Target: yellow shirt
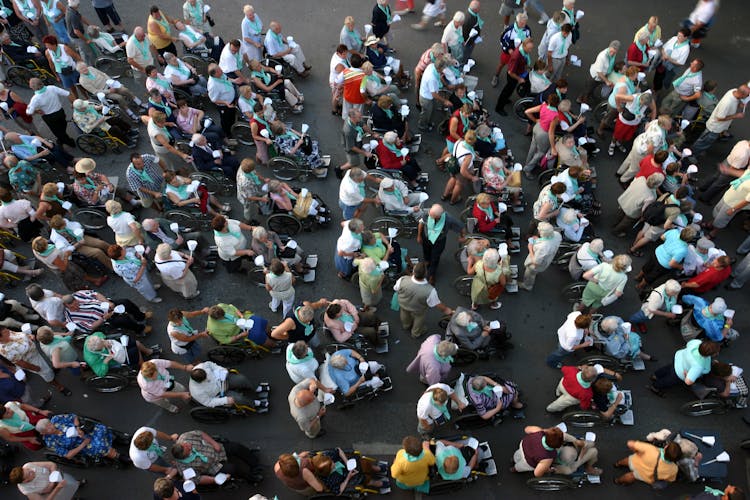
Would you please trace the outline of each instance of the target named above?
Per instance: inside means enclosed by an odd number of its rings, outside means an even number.
[[[731,186],[726,191],[722,199],[723,202],[732,207],[743,201],[747,201],[750,202],[750,178],[749,178],[741,183],[737,189]],[[750,204],[744,208],[746,209],[750,208]]]
[[[421,457],[415,461],[408,460],[405,450],[401,449],[398,452],[391,467],[391,474],[393,478],[408,487],[415,487],[421,485],[429,479],[429,467],[437,463],[432,452],[428,450],[424,450]]]
[[[162,19],[158,20],[150,15],[148,19],[147,30],[149,41],[156,49],[163,49],[171,43],[171,40],[165,40],[156,36],[157,34],[166,35],[170,35],[170,29],[169,24],[162,13]],[[153,32],[151,28],[153,22],[159,26],[159,32],[157,33]]]

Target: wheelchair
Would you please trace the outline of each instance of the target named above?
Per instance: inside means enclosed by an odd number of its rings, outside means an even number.
[[[270,385],[266,382],[262,382],[258,384],[259,391],[256,390],[253,395],[254,401],[253,405],[236,404],[229,406],[209,407],[203,406],[191,399],[191,403],[195,405],[190,411],[190,416],[198,422],[206,424],[223,424],[233,417],[245,417],[257,414],[264,414],[269,412],[269,399]]]
[[[465,297],[470,297],[472,284],[474,279],[474,275],[463,274],[454,279],[453,286],[459,295]],[[517,281],[518,277],[518,265],[514,264],[510,266],[511,278],[506,282],[505,292],[510,294],[518,292],[518,285]],[[468,260],[459,260],[464,266],[468,264]],[[464,256],[459,255],[457,258],[461,259]],[[459,250],[459,252],[466,251],[464,250]]]
[[[86,469],[93,467],[111,467],[115,469],[127,468],[128,464],[120,460],[104,457],[94,459],[87,457],[77,456],[70,458],[49,452],[44,454],[46,459],[57,464],[65,466]],[[132,436],[128,433],[119,431],[107,426],[112,435],[112,447],[118,450],[122,456],[127,456],[127,448],[129,447]],[[78,415],[81,430],[85,432],[89,432],[98,424],[103,424],[99,420],[89,417]]]
[[[133,71],[130,65],[127,61],[127,56],[124,49],[113,54],[100,55],[94,62],[94,67],[110,76],[108,77],[115,79],[121,77],[133,78]]]
[[[198,208],[190,207],[178,207],[171,203],[166,195],[162,197],[164,211],[163,217],[173,222],[178,223],[182,232],[201,231],[199,232],[211,230],[211,221],[213,217],[207,212],[204,214]],[[213,171],[211,174],[197,171],[190,174],[190,178],[205,184],[210,194],[212,188],[217,189],[217,185],[219,177]]]
[[[526,484],[530,489],[541,492],[554,491],[574,490],[590,484],[600,484],[602,479],[598,476],[593,476],[586,474],[581,468],[569,476],[557,474],[553,474],[540,477],[534,477],[527,480]]]
[[[308,498],[311,500],[321,500],[338,498],[351,499],[361,499],[371,495],[381,494],[384,495],[391,492],[390,486],[384,486],[378,487],[365,484],[361,472],[352,478],[347,487],[343,492],[326,492],[314,494]],[[362,467],[361,463],[365,461],[377,464],[380,467],[381,471],[373,475],[373,479],[380,480],[388,480],[389,463],[386,461],[380,461],[375,458],[367,456],[356,450],[350,449],[343,449],[345,454],[357,463],[356,469],[361,471]]]
[[[561,295],[571,304],[575,304],[581,302],[583,292],[588,282],[584,280],[582,281],[576,281],[565,286],[563,288],[561,291]]]
[[[444,439],[464,445],[469,445],[476,446],[478,450],[478,456],[477,467],[472,469],[468,477],[452,481],[448,481],[441,478],[437,472],[436,468],[431,468],[430,481],[430,490],[428,495],[443,495],[459,491],[482,477],[491,477],[497,475],[497,465],[493,457],[491,448],[487,441],[481,442],[474,438],[469,436],[449,436]],[[431,448],[434,453],[434,448],[431,444]]]
[[[127,144],[107,131],[103,130],[98,126],[96,129],[89,133],[82,132],[76,139],[76,146],[89,156],[100,156],[106,154],[109,150],[114,154],[121,154],[123,150],[128,148]]]
[[[251,128],[249,122],[244,118],[246,117],[238,115],[238,119],[231,127],[232,136],[242,145],[255,148],[255,142],[253,138]]]
[[[342,343],[335,340],[330,330],[324,326],[319,329],[322,333],[322,337],[328,341],[325,347],[325,351],[329,354],[333,354],[337,351],[343,349],[351,349],[361,354],[367,358],[373,349],[376,354],[386,354],[389,350],[388,340],[390,333],[389,324],[382,321],[378,327],[378,344],[374,346],[367,337],[359,333],[354,333],[347,342]]]
[[[592,428],[596,426],[612,426],[618,422],[629,426],[634,424],[634,419],[632,407],[633,402],[632,395],[630,390],[622,390],[623,395],[623,399],[617,407],[612,418],[608,420],[598,411],[592,410],[584,410],[580,409],[569,411],[563,414],[562,421],[571,426],[581,428]]]
[[[385,366],[381,366],[379,371],[373,375],[380,377],[382,385],[376,388],[369,386],[360,386],[350,397],[339,393],[334,403],[337,409],[342,410],[351,408],[358,402],[365,400],[374,400],[384,393],[393,390],[392,380],[387,374]],[[337,344],[339,343],[326,346],[325,360],[319,369],[319,379],[325,386],[335,390],[339,389],[329,372],[330,359],[333,353],[343,349],[352,349],[353,346],[349,344]]]
[[[308,255],[302,254],[303,259],[300,263],[302,266],[302,272],[298,271],[294,266],[290,265],[290,271],[297,281],[295,283],[311,283],[315,281],[315,271],[318,261],[318,254],[312,254]],[[267,262],[262,265],[257,265],[248,271],[248,278],[257,288],[265,288],[265,281],[267,269]],[[288,237],[279,237],[285,243],[290,240]],[[279,258],[284,262],[284,258]]]
[[[316,178],[323,179],[327,177],[329,167],[331,160],[331,155],[321,155],[323,162],[318,169],[326,169],[323,175],[316,173],[316,169],[311,168],[309,164],[294,156],[276,155],[269,159],[268,167],[271,168],[273,174],[276,178],[284,181],[297,180],[301,182],[307,182],[311,175]]]
[[[186,47],[183,55],[181,58],[183,62],[195,68],[197,73],[202,76],[208,76],[208,65],[217,63],[209,54],[211,53],[207,48],[203,49],[190,49]]]
[[[12,84],[22,88],[28,88],[29,80],[35,77],[39,78],[43,81],[45,85],[53,85],[57,83],[57,75],[48,68],[40,64],[34,59],[27,59],[17,64],[7,53],[2,52],[2,61],[6,67],[6,79]]]
[[[274,68],[278,65],[282,66],[281,74],[281,78],[293,80],[297,75],[296,71],[282,58],[278,58],[270,57],[266,50],[264,45],[263,49],[263,53],[264,57],[260,62],[261,65],[276,69]]]
[[[687,416],[695,417],[699,417],[711,415],[722,415],[733,409],[742,409],[747,407],[746,397],[736,392],[730,394],[729,398],[722,398],[716,395],[718,391],[714,388],[709,388],[708,394],[705,398],[694,400],[684,404],[680,408],[680,413]],[[746,387],[746,381],[741,374],[737,380]]]
[[[515,117],[519,120],[525,123],[531,123],[526,114],[525,115],[526,110],[534,107],[540,104],[538,94],[530,94],[517,100],[513,105],[513,112]]]
[[[467,375],[462,372],[458,379],[448,383],[448,385],[452,386],[460,399],[467,402],[467,406],[462,413],[453,420],[453,425],[456,430],[460,431],[475,430],[489,426],[495,427],[501,424],[504,418],[512,415],[514,419],[524,419],[525,415],[522,409],[516,409],[508,408],[498,413],[489,419],[484,419],[478,414],[467,395],[469,394],[468,380],[472,377],[478,375],[482,375],[502,383],[504,380],[495,373],[480,373],[473,375]],[[452,408],[456,409],[455,403],[452,403]]]
[[[197,171],[193,172],[189,175],[190,179],[199,181],[200,183],[205,185],[209,193],[216,196],[231,196],[235,191],[236,187],[233,179],[227,177],[222,169],[217,166],[208,171]]]
[[[217,346],[209,349],[206,355],[209,360],[223,366],[233,366],[238,365],[247,359],[259,359],[272,352],[269,348],[258,344],[244,337],[243,339],[235,343]]]
[[[274,212],[267,218],[266,225],[268,229],[275,232],[280,235],[289,236],[293,236],[302,231],[311,232],[318,227],[326,227],[331,223],[330,211],[327,206],[318,195],[313,195],[313,200],[317,201],[318,205],[322,210],[315,215],[308,215],[304,219],[300,219],[291,211],[289,212],[279,209],[274,205]]]

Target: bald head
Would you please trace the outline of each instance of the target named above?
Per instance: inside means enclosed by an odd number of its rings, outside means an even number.
[[[478,12],[480,8],[480,4],[479,0],[474,0],[470,2],[469,9],[471,9],[474,13]]]
[[[33,90],[37,90],[41,89],[44,85],[41,79],[34,77],[29,80],[29,87]]]
[[[309,390],[305,389],[297,392],[295,399],[295,403],[297,407],[304,407],[309,405],[314,402],[315,398],[314,394]]]
[[[429,216],[435,219],[439,218],[443,215],[444,211],[444,208],[439,204],[433,204],[429,211]]]
[[[137,38],[140,42],[141,41],[145,38],[145,32],[143,28],[144,27],[138,26],[134,28],[133,32],[133,36]]]

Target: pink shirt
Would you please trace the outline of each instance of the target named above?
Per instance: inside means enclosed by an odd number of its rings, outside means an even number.
[[[549,107],[547,103],[544,103],[541,108],[540,112],[539,125],[544,131],[548,131],[551,123],[558,116],[558,112],[556,108]]]
[[[163,395],[171,384],[170,379],[170,375],[167,369],[170,365],[171,361],[163,359],[154,359],[149,360],[157,366],[157,375],[152,379],[146,379],[139,371],[137,378],[138,385],[141,389],[141,393],[145,401],[151,402],[162,399]]]
[[[198,110],[189,106],[188,111],[186,116],[179,112],[177,112],[175,116],[175,120],[178,126],[183,132],[188,133],[193,133],[195,121],[198,115]]]

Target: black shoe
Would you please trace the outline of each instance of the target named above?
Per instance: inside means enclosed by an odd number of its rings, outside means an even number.
[[[497,113],[502,116],[508,116],[508,113],[502,108],[504,107],[500,107],[495,109],[496,113]]]
[[[658,396],[663,398],[665,397],[665,393],[662,391],[658,389],[651,384],[649,384],[645,387],[648,389],[652,392]]]
[[[317,435],[313,438],[310,439],[315,439],[323,436],[327,433],[326,429],[322,428],[321,428]]]

